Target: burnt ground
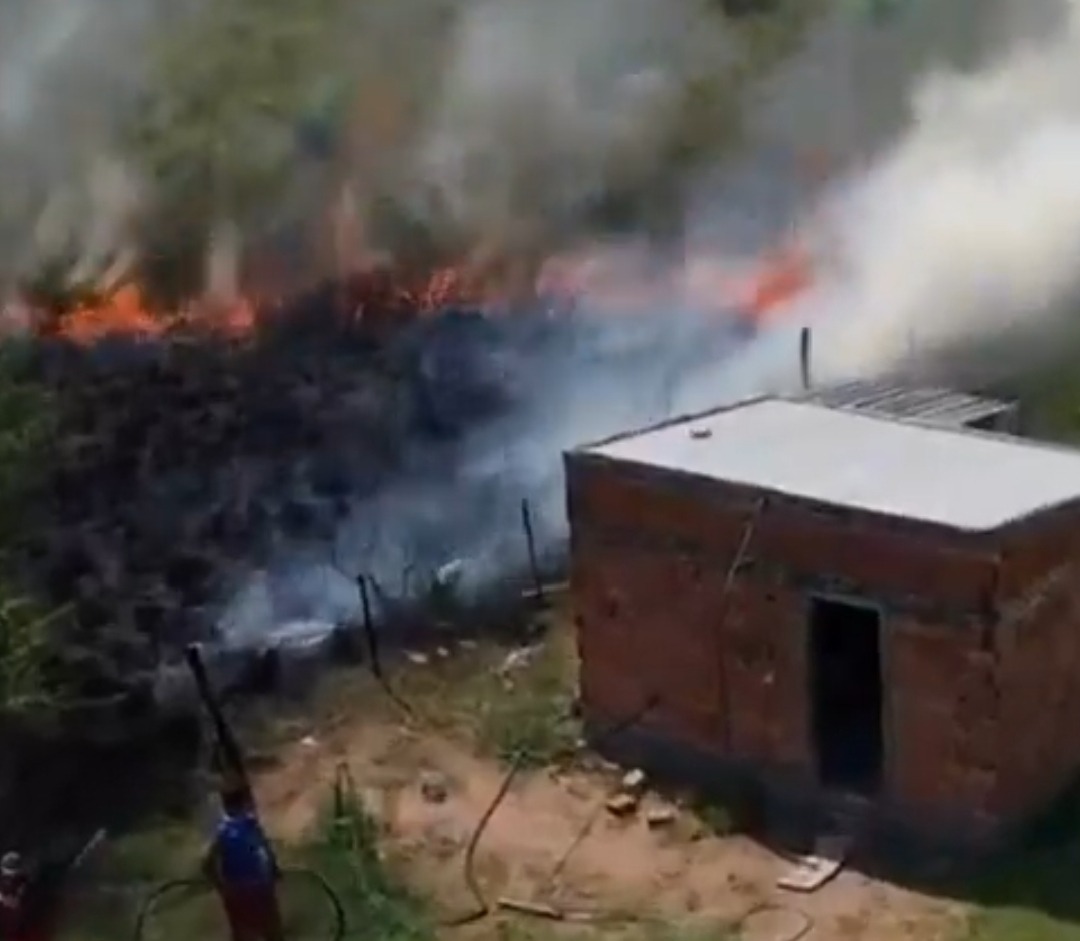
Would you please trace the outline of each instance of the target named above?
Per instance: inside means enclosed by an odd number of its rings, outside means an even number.
[[[242,343],[193,333],[154,341],[110,340],[86,349],[53,338],[30,349],[30,371],[52,393],[59,417],[54,446],[43,458],[26,536],[17,554],[24,583],[52,606],[73,605],[73,612],[56,625],[52,675],[74,697],[100,697],[130,691],[186,643],[228,632],[246,642],[293,620],[341,621],[357,616],[356,574],[371,577],[380,614],[428,600],[437,573],[450,566],[471,602],[501,580],[528,572],[521,520],[521,499],[536,500],[535,528],[544,566],[559,564],[562,496],[560,449],[592,434],[654,419],[670,406],[672,384],[696,368],[713,368],[734,342],[724,324],[671,314],[628,321],[593,317],[543,302],[492,316],[456,309],[422,317],[388,287],[383,293],[360,285],[364,318],[352,316],[361,302],[331,284],[267,313],[261,331]]]
[[[480,318],[464,311],[421,326],[404,319],[389,331],[359,329],[327,318],[319,295],[296,305],[254,342],[234,345],[212,336],[147,343],[114,340],[88,350],[54,340],[33,350],[31,367],[55,396],[60,424],[38,487],[32,529],[21,555],[24,578],[54,606],[74,601],[74,614],[61,625],[61,656],[54,666],[79,695],[106,695],[122,689],[184,643],[211,636],[224,604],[254,568],[269,564],[290,546],[330,546],[346,518],[382,491],[410,480],[419,488],[433,474],[444,486],[453,476],[463,436],[513,405],[508,380],[492,371],[495,360],[534,342],[534,337],[497,334]],[[409,554],[418,570],[443,564],[458,521],[448,509],[445,519],[419,522],[399,538],[414,543]],[[360,570],[355,550],[345,564]]]

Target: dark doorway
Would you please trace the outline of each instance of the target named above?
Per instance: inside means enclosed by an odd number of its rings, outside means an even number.
[[[880,652],[880,614],[872,607],[819,598],[812,601],[810,616],[810,643],[812,678],[812,713],[819,777],[823,785],[866,794],[874,794],[881,785],[883,758],[882,706],[882,682]]]

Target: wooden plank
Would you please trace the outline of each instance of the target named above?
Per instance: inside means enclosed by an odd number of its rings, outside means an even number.
[[[808,893],[816,891],[836,876],[842,868],[851,845],[850,838],[840,835],[828,835],[817,838],[814,853],[800,858],[796,864],[776,881],[777,887],[790,891]]]

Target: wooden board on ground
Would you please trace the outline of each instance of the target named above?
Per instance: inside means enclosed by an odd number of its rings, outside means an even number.
[[[789,870],[776,881],[778,887],[786,890],[805,893],[816,891],[837,875],[845,862],[851,843],[849,838],[837,835],[819,837],[815,844],[815,853],[803,857]]]

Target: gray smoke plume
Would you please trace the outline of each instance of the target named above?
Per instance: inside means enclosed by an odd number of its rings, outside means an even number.
[[[145,38],[163,27],[166,6],[147,1],[119,6],[95,0],[14,0],[0,8],[0,174],[5,182],[0,197],[0,298],[13,278],[28,274],[43,260],[66,258],[81,278],[108,268],[116,253],[133,248],[129,226],[139,200],[137,172],[122,158],[116,138],[120,123],[145,74]],[[170,19],[181,14],[182,3],[168,6]]]
[[[1037,332],[1051,326],[1075,301],[1080,284],[1080,177],[1074,169],[1080,150],[1080,16],[1072,3],[1026,3],[1015,41],[973,70],[936,69],[920,77],[911,97],[908,129],[870,161],[869,168],[840,183],[820,208],[819,231],[823,275],[816,291],[806,300],[804,316],[820,321],[820,368],[839,373],[869,373],[895,367],[914,350],[922,354],[979,343],[1005,331]],[[1019,11],[1020,4],[1008,4],[998,12]],[[1058,29],[1047,30],[1057,16]]]
[[[407,0],[394,4],[327,2],[303,7],[232,0],[217,4],[144,0],[121,9],[100,0],[20,2],[0,10],[0,167],[8,184],[0,216],[5,281],[60,253],[93,270],[110,253],[131,249],[138,217],[165,208],[179,228],[194,213],[207,233],[228,232],[227,246],[207,245],[216,281],[227,281],[228,256],[258,252],[262,239],[285,226],[306,228],[313,244],[334,229],[332,254],[364,257],[384,248],[408,255],[422,228],[471,249],[494,245],[509,255],[567,235],[596,197],[612,187],[651,185],[672,167],[672,138],[680,133],[687,88],[715,87],[734,60],[727,24],[701,0],[551,0]],[[731,132],[720,102],[696,106],[701,141]],[[137,124],[143,149],[133,151],[128,134]],[[236,228],[244,231],[244,246],[233,246]]]

